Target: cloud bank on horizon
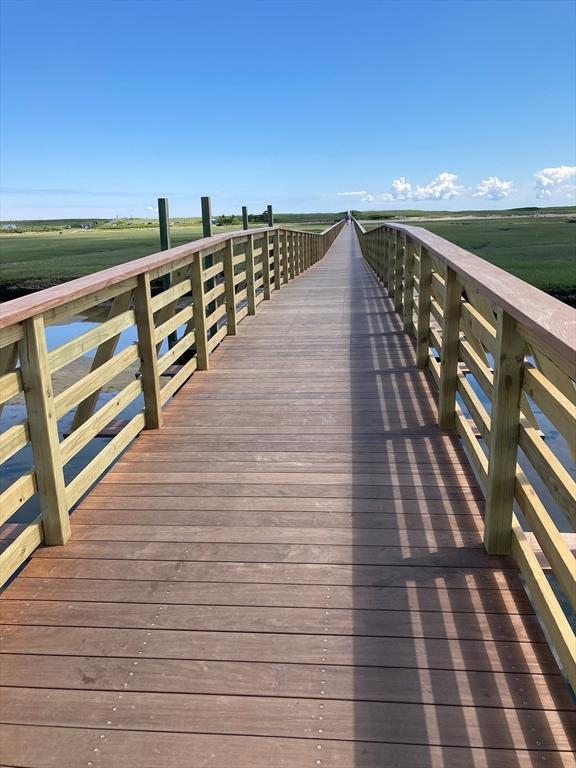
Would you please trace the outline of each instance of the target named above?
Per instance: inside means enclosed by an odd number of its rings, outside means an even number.
[[[515,188],[515,182],[501,179],[495,175],[483,179],[474,187],[466,187],[458,182],[457,174],[450,172],[442,172],[429,182],[424,184],[414,184],[402,176],[392,181],[388,191],[376,193],[365,190],[338,192],[337,196],[359,198],[361,203],[367,203],[445,200],[467,197],[488,200],[500,200],[507,197]],[[576,186],[573,181],[576,177],[576,166],[562,166],[545,168],[534,173],[535,180],[533,187],[536,198],[545,199],[564,197],[571,198],[576,197]]]

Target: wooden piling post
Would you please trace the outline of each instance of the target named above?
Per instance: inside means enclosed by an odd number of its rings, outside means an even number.
[[[158,198],[158,209],[160,236],[160,248],[162,252],[171,248],[170,235],[169,207],[168,198]],[[172,286],[172,275],[169,273],[162,277],[162,287],[165,291]],[[177,343],[177,334],[175,331],[168,335],[168,346],[170,350]]]
[[[268,205],[267,208],[267,221],[268,227],[274,227],[273,209],[272,205]]]
[[[211,202],[210,197],[204,195],[201,199],[202,225],[203,231],[203,237],[207,238],[212,236],[212,225],[211,206]]]
[[[242,206],[242,220],[243,230],[248,230],[249,226],[248,215],[248,211],[247,206]]]
[[[201,199],[202,225],[204,238],[212,237],[212,225],[211,204],[211,200],[209,196],[203,196]],[[205,264],[206,268],[213,266],[213,255],[208,255],[205,260]],[[210,314],[216,310],[216,302],[212,301],[207,308],[208,314]],[[215,287],[214,277],[207,282],[206,290],[209,291]]]

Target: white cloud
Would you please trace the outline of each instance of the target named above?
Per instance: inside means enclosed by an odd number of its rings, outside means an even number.
[[[359,191],[349,191],[336,193],[337,196],[349,196],[358,197],[365,196],[369,194],[366,190],[361,190]]]
[[[491,176],[486,179],[480,181],[476,188],[476,191],[471,195],[474,197],[495,200],[501,199],[507,197],[513,186],[513,182],[500,180],[497,176]]]
[[[441,200],[446,200],[458,197],[462,194],[464,188],[456,183],[457,179],[457,175],[448,172],[444,172],[437,175],[432,181],[425,185],[413,185],[404,177],[400,177],[391,182],[390,191],[377,196],[379,200],[388,202],[393,201],[424,200],[428,199]]]
[[[411,183],[407,181],[405,177],[400,177],[397,179],[393,180],[390,188],[390,192],[384,193],[381,197],[385,200],[407,200],[411,198],[412,192],[412,187]]]
[[[548,199],[556,192],[563,192],[568,196],[574,193],[574,184],[569,183],[572,178],[576,176],[576,166],[560,166],[545,168],[536,172],[534,175],[536,179],[535,185],[536,193],[536,197],[540,199]]]
[[[373,202],[375,199],[373,195],[368,193],[367,192],[363,198],[362,196],[361,202]]]
[[[463,187],[456,183],[457,175],[449,172],[444,172],[439,174],[428,184],[424,186],[419,185],[412,191],[412,200],[424,200],[428,199],[439,200],[447,200],[462,196]]]

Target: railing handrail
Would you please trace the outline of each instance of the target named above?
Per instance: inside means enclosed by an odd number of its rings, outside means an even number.
[[[571,364],[576,366],[576,310],[564,303],[486,260],[424,228],[386,222],[367,231],[373,231],[384,227],[404,232],[425,248],[442,263],[456,272],[460,278],[474,287],[483,295],[502,308],[526,329],[530,331],[540,340],[542,345],[553,350]],[[357,225],[363,233],[368,232],[356,221]]]
[[[251,236],[256,236],[283,230],[296,232],[305,230],[294,229],[280,225],[235,231],[206,237],[95,272],[88,275],[73,279],[31,294],[0,303],[0,330],[48,311],[64,303],[71,302],[135,277],[145,272],[161,268],[206,249],[225,244],[228,240]],[[321,232],[306,232],[321,237],[340,224],[341,220]]]

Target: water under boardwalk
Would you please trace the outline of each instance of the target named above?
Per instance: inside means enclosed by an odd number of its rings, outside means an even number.
[[[483,497],[456,435],[438,430],[433,384],[416,366],[414,350],[386,293],[364,264],[352,226],[344,229],[324,259],[268,302],[213,354],[210,371],[196,373],[166,409],[163,429],[143,433],[80,505],[72,516],[72,537],[65,547],[40,548],[3,595],[3,764],[33,766],[90,765],[287,767],[312,766],[386,767],[570,765],[575,722],[572,701],[523,588],[512,558],[486,555],[482,542]]]

